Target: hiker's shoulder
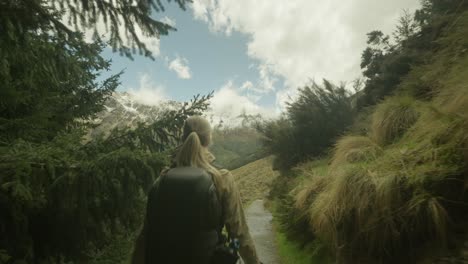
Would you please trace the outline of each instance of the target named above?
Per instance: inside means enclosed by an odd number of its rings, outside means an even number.
[[[232,177],[232,173],[229,170],[225,169],[218,169],[218,170],[220,174],[223,178],[230,178]]]
[[[216,172],[212,174],[215,180],[218,184],[218,185],[221,184],[222,186],[226,186],[229,181],[231,181],[232,175],[230,171],[226,169],[215,166],[212,163],[212,165],[215,169]]]
[[[219,170],[220,174],[221,182],[222,180],[223,184],[228,191],[235,188],[235,181],[234,176],[230,171],[226,169],[221,169],[223,170]]]

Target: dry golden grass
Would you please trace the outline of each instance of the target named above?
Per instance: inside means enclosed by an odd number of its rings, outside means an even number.
[[[465,83],[440,91],[436,99],[436,103],[443,112],[463,116],[467,117],[468,113],[468,80]],[[468,68],[465,71],[468,76]]]
[[[317,177],[313,179],[315,180],[310,180],[305,188],[299,191],[295,196],[295,200],[294,207],[298,210],[303,212],[307,212],[311,204],[316,196],[317,195],[322,192],[327,185],[328,183],[328,178],[324,177]]]
[[[445,113],[431,102],[427,104],[418,121],[401,138],[397,143],[384,147],[379,154],[364,162],[352,163],[346,157],[346,151],[360,146],[364,148],[371,144],[367,139],[359,137],[345,137],[337,145],[335,156],[332,163],[333,169],[328,169],[328,181],[322,191],[317,192],[317,182],[302,189],[296,197],[296,209],[309,211],[309,222],[314,234],[336,250],[338,261],[356,263],[414,263],[423,250],[442,249],[449,238],[453,236],[452,224],[462,225],[468,212],[466,189],[467,180],[464,175],[468,162],[463,151],[468,141],[468,116]]]
[[[417,121],[419,115],[414,98],[408,97],[396,97],[388,99],[379,105],[378,106],[372,116],[371,133],[371,137],[378,145],[384,146],[392,143],[398,138]]]
[[[270,188],[271,182],[278,176],[278,172],[272,170],[272,157],[267,157],[248,164],[235,170],[231,171],[234,177],[240,191],[243,202],[246,205],[253,201],[257,199],[263,199],[267,195]]]
[[[313,201],[316,195],[323,191],[325,187],[329,182],[329,177],[327,177],[328,169],[327,160],[318,160],[311,162],[307,162],[300,164],[293,169],[293,171],[297,176],[294,181],[292,185],[296,186],[289,193],[290,196],[294,197],[294,207],[302,213],[307,214],[307,212],[311,202]]]
[[[325,175],[317,175],[308,179],[304,182],[305,187],[296,191],[295,195],[293,192],[294,198],[294,207],[299,211],[305,214],[308,214],[309,209],[311,205],[316,198],[316,196],[323,192],[330,182],[330,178]]]
[[[308,199],[309,207],[309,221],[314,234],[334,248],[339,259],[353,261],[352,263],[394,263],[398,260],[411,260],[428,241],[436,248],[444,245],[449,232],[449,214],[443,203],[443,192],[439,193],[426,189],[422,185],[415,187],[408,179],[403,167],[393,167],[391,158],[387,157],[386,164],[367,166],[350,165],[334,174],[330,174],[330,183],[325,186],[324,190],[316,195],[312,202]],[[297,204],[304,208],[300,201],[298,196]],[[453,192],[461,191],[454,188]]]
[[[360,136],[345,136],[340,139],[337,142],[334,149],[330,167],[332,170],[338,168],[344,164],[349,163],[361,162],[370,161],[376,159],[378,155],[382,152],[382,149],[368,137]]]

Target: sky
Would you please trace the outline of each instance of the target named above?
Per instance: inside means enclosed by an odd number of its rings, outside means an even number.
[[[261,114],[267,117],[273,117],[284,111],[285,103],[297,94],[297,89],[313,80],[319,82],[325,78],[337,84],[344,82],[349,83],[361,76],[360,63],[361,54],[366,46],[366,33],[375,30],[381,30],[387,34],[391,34],[404,10],[414,11],[419,5],[419,0],[326,0],[195,0],[186,11],[180,10],[174,0],[165,5],[166,11],[154,15],[157,19],[175,26],[177,30],[159,39],[143,38],[155,57],[155,61],[137,55],[133,61],[105,49],[103,55],[112,60],[112,72],[124,71],[118,91],[126,91],[134,95],[136,99],[145,104],[156,104],[162,100],[187,101],[197,94],[203,95],[214,91],[214,97],[211,102],[212,114],[223,120],[233,119],[244,111],[253,114]]]

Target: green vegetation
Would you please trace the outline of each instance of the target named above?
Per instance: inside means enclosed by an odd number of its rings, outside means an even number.
[[[309,202],[323,189],[328,178],[326,176],[328,169],[327,160],[318,160],[304,163],[296,167],[287,174],[277,177],[270,192],[270,197],[275,205],[274,210],[274,215],[277,219],[280,232],[284,233],[288,239],[298,242],[301,247],[305,247],[309,244],[316,243],[315,236],[311,236],[311,231],[309,225]]]
[[[265,121],[257,124],[257,130],[263,134],[263,144],[268,152],[275,155],[274,167],[281,170],[286,170],[297,164],[310,158],[322,155],[345,130],[351,124],[354,117],[354,111],[352,107],[352,99],[344,86],[336,86],[329,82],[324,80],[323,86],[314,83],[299,90],[299,97],[295,101],[288,104],[286,115],[277,120],[269,121]]]
[[[394,142],[402,136],[407,129],[414,125],[414,123],[418,120],[419,114],[417,109],[415,100],[410,97],[392,97],[377,106],[372,116],[371,133],[370,137],[378,144],[383,146]]]
[[[28,33],[38,34],[50,30],[51,35],[64,39],[69,43],[79,40],[80,35],[77,31],[86,29],[93,32],[93,38],[101,43],[100,36],[103,32],[98,32],[98,27],[104,27],[108,34],[110,46],[121,54],[130,58],[136,53],[152,58],[152,53],[141,40],[141,36],[136,32],[140,31],[147,36],[157,38],[161,35],[166,35],[176,28],[151,18],[151,13],[164,11],[164,7],[160,0],[141,1],[137,4],[128,1],[110,2],[102,0],[89,1],[89,0],[66,1],[53,0],[48,2],[23,0],[15,1],[9,1],[1,0],[0,5],[0,28],[4,34],[2,40],[28,40]],[[175,0],[181,9],[185,9],[188,1],[184,0]]]
[[[245,126],[240,127],[226,128],[215,129],[213,132],[213,145],[209,148],[216,158],[216,164],[222,167],[230,170],[235,169],[266,156],[265,155],[262,150],[261,137],[259,133],[253,129]]]
[[[135,242],[136,237],[135,234],[131,234],[119,233],[113,237],[113,240],[111,241],[103,248],[93,252],[88,252],[89,258],[86,263],[93,264],[126,264],[130,263],[132,250]]]
[[[364,88],[357,100],[358,109],[376,104],[385,97],[393,94],[405,78],[413,72],[415,66],[427,65],[435,51],[446,46],[439,41],[444,33],[451,30],[459,15],[467,8],[468,4],[462,0],[447,1],[443,0],[421,0],[422,7],[415,12],[414,16],[407,12],[402,16],[393,34],[393,40],[387,35],[380,31],[373,31],[368,34],[368,48],[362,53],[361,68],[366,79]],[[424,78],[412,79],[412,87],[406,91],[419,98],[427,98],[435,84]]]
[[[285,217],[291,217],[291,215],[285,215],[281,204],[277,201],[270,202],[270,208],[275,216],[274,227],[275,225],[276,240],[279,253],[282,263],[306,263],[310,264],[329,263],[331,259],[327,250],[318,240],[306,243],[305,244],[291,237],[291,231],[287,228],[293,225],[286,225],[285,222],[286,221]]]
[[[0,218],[7,228],[2,229],[0,245],[14,259],[35,259],[39,261],[47,259],[47,263],[54,263],[62,259],[87,259],[87,252],[96,250],[114,239],[114,235],[120,232],[134,232],[141,224],[147,191],[163,167],[167,165],[167,156],[162,150],[168,151],[178,143],[167,140],[173,135],[171,131],[180,132],[184,118],[205,110],[207,97],[195,100],[188,106],[170,114],[152,124],[139,126],[136,130],[113,131],[109,138],[82,144],[83,130],[72,131],[58,135],[53,140],[38,144],[19,139],[0,148],[0,160],[2,169],[1,184],[1,201],[3,213]]]
[[[309,248],[301,249],[299,245],[296,243],[287,239],[283,233],[277,232],[276,234],[277,238],[278,248],[279,253],[282,263],[308,264],[316,264],[325,263],[320,259],[316,259],[312,256],[313,252],[313,248]]]
[[[59,263],[100,261],[100,254],[107,254],[127,245],[123,237],[130,237],[141,224],[145,205],[146,193],[160,171],[167,163],[167,153],[178,144],[183,123],[188,116],[201,113],[207,109],[210,96],[197,96],[180,109],[170,111],[152,124],[141,124],[132,130],[128,129],[113,130],[107,138],[99,138],[85,143],[83,137],[96,113],[103,109],[103,103],[119,84],[119,74],[105,78],[100,77],[109,69],[110,63],[99,55],[104,45],[98,40],[94,43],[86,43],[81,33],[67,28],[62,22],[63,10],[68,10],[74,27],[96,28],[97,15],[108,21],[112,47],[129,56],[138,50],[147,56],[152,56],[134,33],[137,26],[149,36],[157,37],[161,34],[166,34],[170,27],[152,19],[151,10],[161,10],[160,1],[147,1],[136,6],[126,0],[115,6],[107,1],[53,1],[52,5],[45,1],[0,1],[0,88],[0,235],[0,262],[9,264],[32,263]],[[118,16],[124,20],[125,30],[132,46],[122,41],[121,33],[115,23]],[[179,4],[183,7],[185,1],[179,0]],[[126,256],[127,252],[121,252],[120,256]]]
[[[364,88],[351,96],[343,86],[336,86],[327,81],[320,85],[313,83],[299,90],[299,97],[288,105],[286,114],[277,120],[259,122],[253,117],[254,124],[261,136],[247,127],[215,130],[212,150],[223,167],[233,169],[267,154],[259,150],[261,141],[268,154],[275,155],[274,166],[283,172],[279,177],[268,167],[269,159],[260,160],[233,172],[242,189],[245,203],[265,194],[271,181],[270,197],[274,200],[280,252],[288,263],[416,263],[424,259],[434,259],[460,247],[468,233],[468,52],[468,0],[422,0],[422,7],[413,15],[405,13],[400,20],[392,39],[379,30],[368,33],[368,48],[363,52],[361,65],[365,79]],[[135,231],[141,225],[147,191],[162,168],[168,164],[167,154],[180,143],[181,127],[188,116],[205,112],[211,95],[199,96],[151,123],[111,131],[108,136],[85,142],[84,137],[96,114],[103,109],[103,103],[119,84],[119,74],[102,78],[111,63],[100,56],[104,45],[95,31],[95,43],[87,43],[78,29],[96,29],[100,18],[105,19],[112,49],[130,58],[136,53],[152,58],[151,53],[139,39],[137,31],[156,38],[174,29],[151,18],[152,11],[164,11],[161,1],[116,1],[95,0],[61,1],[0,1],[0,134],[0,262],[10,264],[33,263],[118,263],[127,260]],[[72,24],[72,30],[61,22],[66,15]],[[176,0],[180,7],[185,8],[186,0]],[[116,24],[123,20],[123,33]],[[248,182],[236,175],[248,176]]]
[[[395,44],[380,32],[369,33],[370,48],[363,53],[364,75],[368,78],[364,89],[352,97],[357,98],[359,114],[347,133],[336,141],[334,149],[329,145],[330,157],[319,161],[306,161],[282,173],[275,181],[271,193],[278,205],[277,220],[286,237],[302,246],[317,244],[329,251],[337,263],[420,263],[424,260],[434,260],[455,251],[466,242],[468,211],[467,175],[468,171],[468,125],[468,4],[464,1],[423,1],[423,7],[416,12],[414,19],[406,14],[402,19],[395,34]],[[279,137],[275,144],[291,142],[294,147],[294,133],[276,133],[275,126],[270,125],[265,134]],[[300,128],[304,134],[311,129],[295,125],[290,115],[279,121],[290,126],[290,132]],[[276,148],[274,154],[281,158],[301,149]],[[306,111],[315,112],[314,104],[310,104]],[[462,261],[456,254],[451,259]],[[308,157],[321,157],[314,153]],[[320,125],[315,129],[324,132]]]
[[[334,154],[331,161],[330,165],[330,169],[334,170],[340,169],[342,164],[358,162],[369,162],[376,159],[375,158],[382,152],[382,148],[375,143],[370,138],[363,136],[344,136],[338,140],[333,151]]]

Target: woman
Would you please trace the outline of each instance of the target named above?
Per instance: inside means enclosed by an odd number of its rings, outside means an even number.
[[[214,160],[213,156],[207,149],[211,142],[211,129],[208,121],[200,116],[192,116],[187,119],[184,125],[183,134],[183,139],[184,143],[177,149],[175,158],[171,167],[175,168],[188,167],[194,167],[202,169],[210,175],[215,186],[218,201],[221,208],[222,221],[226,228],[229,237],[238,239],[240,243],[239,252],[245,264],[260,264],[255,248],[248,229],[239,193],[230,171],[224,170],[220,170],[216,168],[211,164]],[[152,224],[149,219],[150,211],[148,211],[143,229],[138,238],[136,244],[132,259],[132,264],[148,264],[145,259],[148,246],[149,230]],[[148,200],[148,205],[154,200],[150,194]],[[160,181],[161,177],[155,182],[156,189]],[[163,176],[170,170],[165,170],[160,175]],[[184,254],[183,252],[178,254]]]

